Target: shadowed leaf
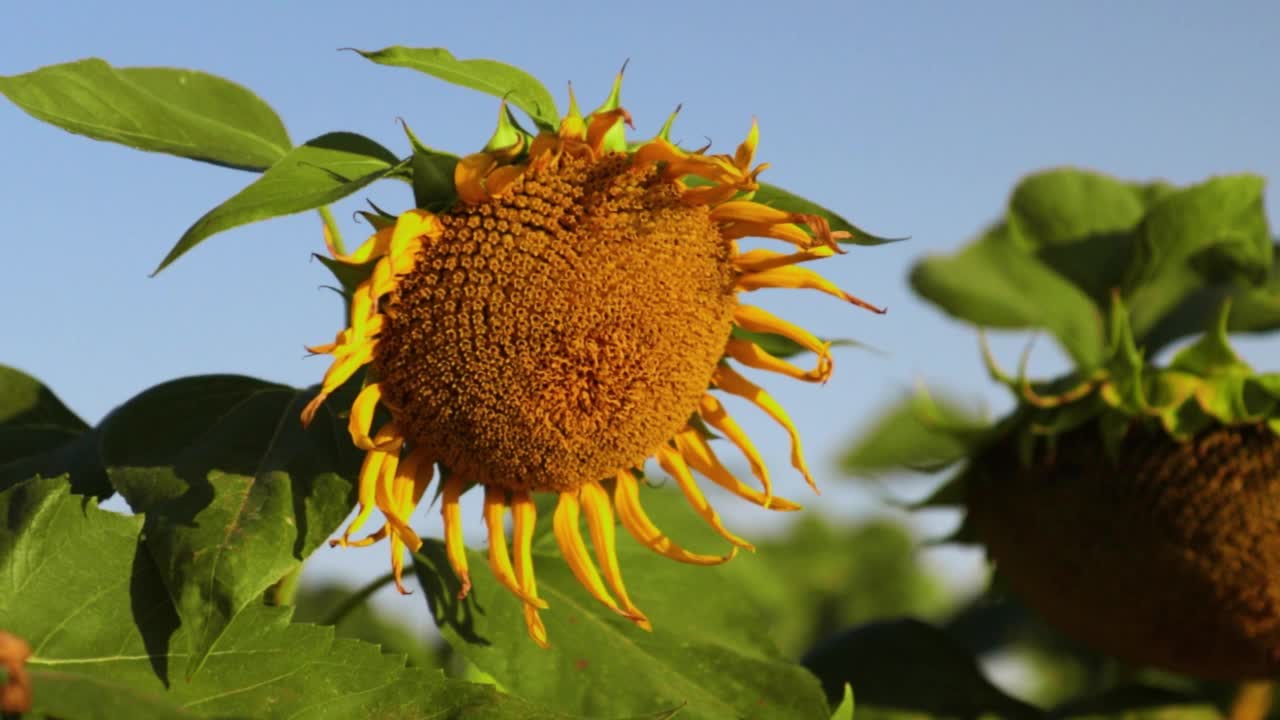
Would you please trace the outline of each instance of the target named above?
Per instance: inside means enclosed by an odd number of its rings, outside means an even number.
[[[68,474],[75,492],[106,498],[114,493],[105,473],[97,461],[95,435],[88,425],[61,402],[53,392],[34,378],[14,368],[0,365],[0,490],[36,475],[51,477]]]
[[[345,424],[329,411],[337,402],[324,406],[309,429],[303,430],[298,415],[311,393],[242,376],[201,376],[172,381],[145,391],[108,416],[101,425],[102,458],[114,486],[137,512],[146,514],[146,549],[155,561],[186,629],[189,654],[186,674],[195,674],[236,614],[261,596],[265,589],[291,571],[337,527],[352,506],[352,482],[359,460],[346,436]]]

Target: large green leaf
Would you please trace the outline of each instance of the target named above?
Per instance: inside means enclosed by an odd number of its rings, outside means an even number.
[[[0,365],[0,489],[36,475],[55,476],[70,473],[73,488],[79,493],[107,497],[113,492],[107,478],[97,461],[94,435],[87,424],[61,402],[53,392],[33,377],[11,367]]]
[[[135,511],[146,515],[146,549],[154,559],[187,632],[188,676],[196,672],[239,612],[262,595],[265,589],[291,571],[336,528],[352,507],[352,482],[360,460],[346,437],[345,424],[328,409],[342,405],[336,398],[324,406],[309,429],[303,429],[297,416],[312,393],[241,376],[201,376],[172,381],[143,392],[110,415],[99,428],[103,461],[113,484]]]
[[[205,239],[216,233],[253,222],[318,208],[354,193],[405,166],[390,151],[364,136],[347,132],[334,132],[317,137],[292,150],[250,185],[197,220],[183,235],[157,268],[158,272]]]
[[[59,480],[32,480],[0,494],[0,514],[10,519],[0,530],[0,627],[28,640],[34,651],[27,664],[34,690],[34,716],[89,720],[129,717],[168,718],[380,718],[403,717],[474,718],[566,718],[482,686],[445,679],[438,671],[406,669],[403,657],[383,654],[374,644],[335,638],[331,628],[289,623],[289,610],[255,604],[246,609],[229,628],[201,674],[192,680],[173,676],[173,666],[187,661],[187,627],[173,611],[161,573],[141,545],[142,519],[101,511],[89,500],[69,494],[67,484]]]
[[[759,183],[759,188],[752,199],[756,202],[790,212],[818,215],[826,219],[832,230],[848,232],[850,236],[840,240],[840,243],[873,246],[902,241],[907,238],[887,238],[875,236],[860,229],[838,214],[818,204],[777,186],[766,183]]]
[[[846,683],[851,685],[860,708],[880,708],[920,712],[951,717],[977,717],[984,713],[993,713],[1006,720],[1038,719],[1044,716],[1040,710],[999,690],[983,674],[972,655],[941,631],[915,619],[897,619],[874,622],[852,628],[811,651],[803,663],[820,678],[829,697],[838,701]]]
[[[1224,282],[1236,286],[1259,285],[1266,282],[1272,271],[1273,241],[1269,233],[1263,207],[1263,178],[1250,175],[1238,175],[1213,179],[1166,196],[1152,208],[1136,232],[1133,258],[1123,283],[1125,302],[1131,309],[1131,321],[1135,336],[1141,343],[1151,329],[1193,291]]]
[[[284,156],[292,145],[283,125],[272,108],[246,88],[214,75],[190,70],[166,68],[114,68],[100,59],[89,59],[44,67],[22,75],[0,76],[0,92],[30,115],[72,132],[149,151],[161,152],[229,167],[262,171]]]
[[[954,255],[928,258],[917,264],[911,272],[910,281],[916,292],[956,317],[979,325],[1003,328],[1045,328],[1052,332],[1064,348],[1080,366],[1094,367],[1102,360],[1103,336],[1099,307],[1084,291],[1029,253],[1007,227],[1000,226]]]
[[[686,566],[650,553],[625,537],[619,537],[619,558],[630,595],[651,619],[655,631],[646,633],[595,602],[571,575],[549,536],[541,536],[534,549],[539,592],[551,607],[542,613],[553,647],[541,649],[526,636],[520,602],[492,578],[482,554],[471,553],[473,589],[467,601],[456,601],[457,586],[440,543],[429,540],[418,555],[417,571],[445,640],[510,692],[567,712],[590,716],[653,712],[684,704],[680,718],[827,718],[830,712],[813,678],[801,668],[778,657],[761,610],[721,568]],[[660,527],[684,542],[662,515],[653,514]],[[674,491],[645,490],[646,507],[654,506],[653,496]]]
[[[524,111],[543,129],[555,129],[561,119],[552,95],[535,77],[516,67],[491,59],[458,59],[444,48],[409,48],[401,46],[394,46],[375,51],[355,50],[364,57],[379,64],[413,69],[452,83],[501,98]]]
[[[1270,278],[1263,285],[1252,287],[1223,283],[1196,290],[1188,294],[1171,310],[1162,317],[1143,339],[1149,355],[1153,355],[1173,341],[1197,333],[1211,324],[1213,318],[1226,300],[1230,300],[1232,309],[1228,327],[1233,332],[1266,332],[1280,328],[1280,264],[1273,261]],[[1280,250],[1273,246],[1272,259],[1280,257]]]
[[[1163,185],[1142,185],[1120,181],[1102,174],[1072,169],[1058,169],[1032,175],[1019,182],[1010,200],[1006,220],[1010,233],[1042,262],[1078,286],[1101,307],[1107,305],[1110,291],[1119,285],[1132,251],[1132,231],[1141,220],[1149,203],[1168,189]]]

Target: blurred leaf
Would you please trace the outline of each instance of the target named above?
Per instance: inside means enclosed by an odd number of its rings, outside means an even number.
[[[833,528],[816,515],[805,513],[783,535],[758,543],[756,554],[739,557],[723,569],[745,593],[767,610],[771,638],[787,657],[797,657],[820,640],[848,626],[902,613],[931,614],[940,611],[946,601],[942,586],[924,570],[918,559],[917,541],[903,528],[887,521],[875,521],[848,528]]]
[[[94,435],[87,424],[61,402],[53,392],[34,378],[14,368],[0,365],[0,490],[37,475],[53,477],[69,473],[75,492],[106,498],[113,492],[105,473],[97,461]]]
[[[61,128],[96,139],[240,169],[262,171],[284,156],[292,145],[283,125],[272,108],[246,88],[214,75],[196,71],[168,68],[114,68],[100,59],[89,59],[44,67],[22,75],[0,76],[0,92],[30,115]]]
[[[338,637],[355,639],[380,646],[383,652],[407,657],[410,666],[420,668],[441,668],[439,654],[423,634],[414,630],[407,622],[378,608],[367,599],[348,612],[333,626]],[[358,589],[334,582],[317,585],[303,585],[296,597],[293,619],[295,623],[325,624],[333,609],[343,604]],[[413,608],[418,609],[415,602]]]
[[[1140,344],[1163,316],[1172,310],[1191,292],[1220,283],[1256,285],[1266,282],[1272,270],[1273,246],[1263,208],[1263,178],[1250,175],[1238,175],[1213,179],[1168,195],[1153,207],[1136,232],[1133,261],[1127,271],[1123,286],[1125,299],[1131,310],[1131,321]]]
[[[205,214],[188,229],[155,270],[159,272],[203,240],[219,232],[253,222],[318,208],[354,193],[404,166],[394,154],[374,141],[354,133],[334,132],[317,137],[290,151],[259,178],[235,195]]]
[[[840,703],[834,711],[830,720],[854,720],[854,716],[855,704],[851,686],[846,683],[844,689],[844,694]]]
[[[1226,284],[1218,284],[1192,291],[1159,320],[1144,338],[1144,345],[1152,355],[1177,339],[1197,333],[1211,324],[1214,315],[1226,300],[1230,300],[1232,305],[1229,327],[1231,332],[1265,332],[1280,328],[1280,262],[1273,262],[1270,277],[1263,285],[1254,287]],[[1272,258],[1280,257],[1280,247],[1273,245]]]
[[[324,406],[309,429],[302,429],[298,414],[312,393],[241,376],[199,376],[172,381],[146,390],[112,413],[100,426],[102,458],[113,484],[137,513],[146,513],[145,546],[158,567],[184,625],[190,653],[186,674],[195,674],[236,615],[284,575],[294,570],[345,518],[353,504],[352,483],[360,460],[346,436],[345,424],[330,411],[342,404],[336,397]]]
[[[1152,720],[1163,718],[1170,720],[1217,720],[1222,717],[1217,709],[1203,697],[1190,693],[1146,685],[1126,685],[1113,688],[1091,697],[1079,698],[1055,707],[1048,715],[1055,720],[1101,720],[1118,717]]]
[[[185,718],[198,717],[313,718],[352,717],[366,718],[405,717],[565,718],[482,686],[444,679],[438,672],[407,670],[402,658],[383,654],[375,645],[335,638],[332,629],[289,623],[289,610],[252,605],[237,617],[198,677],[189,681],[170,677],[171,663],[185,661],[186,627],[173,612],[160,573],[140,543],[141,518],[100,511],[92,500],[70,495],[63,480],[32,480],[0,494],[0,513],[11,520],[0,529],[0,574],[7,580],[0,588],[0,627],[27,639],[35,651],[27,665],[34,687],[34,716],[110,720],[125,717]]]
[[[993,425],[948,399],[936,400],[924,391],[917,391],[879,414],[870,425],[871,429],[857,440],[845,453],[841,461],[841,468],[848,474],[873,476],[906,468],[927,471],[935,471],[966,457],[984,445],[992,433]]]
[[[759,183],[759,188],[752,199],[756,202],[790,212],[818,215],[826,219],[833,231],[845,231],[851,236],[838,241],[843,244],[852,244],[866,246],[873,246],[903,241],[908,238],[887,238],[875,236],[860,229],[841,216],[820,205],[781,188],[767,183]]]
[[[560,117],[552,95],[536,78],[521,69],[498,61],[486,59],[473,59],[459,60],[444,48],[410,48],[395,46],[376,51],[355,50],[363,57],[379,64],[408,68],[422,72],[448,82],[498,97],[525,111],[541,128],[554,130],[559,126]]]
[[[552,548],[554,540],[543,535],[534,550],[539,593],[551,606],[542,614],[553,647],[543,650],[526,636],[520,601],[495,581],[482,554],[471,553],[473,589],[465,602],[456,600],[457,584],[439,542],[429,540],[417,556],[418,574],[443,635],[451,645],[510,692],[563,711],[583,715],[651,713],[685,704],[680,718],[827,718],[830,711],[811,676],[798,666],[779,658],[757,605],[719,568],[688,566],[660,557],[622,537],[617,550],[630,595],[652,620],[654,631],[649,634],[603,607],[587,594]],[[645,490],[642,496],[649,507],[652,496],[669,491]],[[672,531],[682,544],[686,538]]]
[[[1119,285],[1132,252],[1132,230],[1141,220],[1149,202],[1168,190],[1162,185],[1147,186],[1119,181],[1103,174],[1067,168],[1033,174],[1019,182],[1011,197],[1006,219],[1013,235],[1023,242],[1045,264],[1079,287],[1100,306],[1108,305],[1111,290]]]
[[[1018,239],[1002,226],[990,231],[979,240],[951,256],[926,258],[911,270],[910,281],[916,292],[954,316],[978,325],[1003,328],[1045,328],[1051,331],[1071,357],[1082,367],[1093,368],[1102,360],[1103,336],[1098,307],[1087,294],[1020,246]]]
[[[1002,692],[988,681],[972,656],[944,633],[923,622],[911,619],[897,619],[870,623],[849,629],[809,652],[801,662],[820,678],[829,698],[838,699],[845,684],[850,684],[861,708],[871,707],[915,711],[947,716],[974,717],[988,712],[1009,720],[1043,718],[1043,713],[1035,707]]]

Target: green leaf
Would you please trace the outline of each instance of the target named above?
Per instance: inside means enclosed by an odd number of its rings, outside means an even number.
[[[334,623],[330,616],[334,609],[345,606],[350,598],[362,591],[335,581],[316,585],[303,585],[295,599],[294,622],[332,625],[339,637],[352,638],[380,646],[385,654],[405,655],[410,666],[421,668],[442,667],[442,653],[427,642],[428,638],[410,625],[404,618],[373,605],[366,595],[361,602],[348,610]],[[391,584],[388,576],[386,584]]]
[[[1123,182],[1102,174],[1067,168],[1034,174],[1019,182],[1010,200],[1006,220],[1010,232],[1042,262],[1079,287],[1100,306],[1107,306],[1112,288],[1118,287],[1132,252],[1132,231],[1141,220],[1149,203],[1169,190],[1163,184],[1145,185]]]
[[[1254,287],[1228,283],[1221,283],[1192,291],[1170,311],[1164,315],[1146,335],[1144,343],[1151,355],[1175,340],[1200,332],[1212,323],[1215,314],[1224,302],[1230,301],[1232,309],[1228,330],[1232,332],[1266,332],[1280,328],[1280,264],[1274,261],[1280,254],[1280,249],[1273,245],[1272,254],[1273,259],[1270,276],[1265,284]]]
[[[272,108],[246,88],[214,75],[188,70],[165,68],[114,68],[100,59],[89,59],[44,67],[22,75],[0,76],[0,92],[30,115],[71,132],[148,151],[160,152],[229,167],[261,172],[285,155],[292,145],[282,123]]]
[[[155,270],[159,272],[199,243],[216,233],[253,222],[315,209],[347,196],[406,166],[391,152],[374,141],[355,133],[335,132],[317,137],[292,150],[246,188],[205,214],[188,229]]]
[[[1038,719],[1044,714],[1036,708],[1001,691],[986,678],[970,653],[941,631],[918,620],[904,618],[870,623],[847,630],[807,654],[802,663],[821,679],[829,697],[839,698],[845,684],[851,685],[860,707],[902,710],[952,717],[976,717],[984,713],[993,713],[1007,720]]]
[[[993,425],[949,399],[936,400],[926,392],[919,391],[882,411],[871,425],[871,429],[857,440],[845,453],[841,461],[841,468],[848,474],[874,476],[907,468],[928,471],[939,470],[974,453],[988,441]]]
[[[1133,261],[1128,269],[1123,285],[1125,299],[1131,310],[1134,332],[1140,344],[1151,330],[1191,292],[1220,283],[1259,285],[1266,282],[1272,270],[1273,242],[1268,231],[1263,205],[1263,178],[1251,175],[1238,175],[1213,179],[1168,195],[1153,207],[1136,232]]]
[[[752,199],[756,202],[790,212],[818,215],[826,219],[833,231],[841,231],[849,233],[850,237],[838,241],[843,244],[852,244],[866,246],[873,246],[903,241],[908,238],[887,238],[875,236],[860,229],[838,214],[822,206],[779,187],[766,183],[759,183],[759,188]]]
[[[345,423],[331,412],[343,405],[338,397],[325,404],[309,429],[303,430],[298,414],[312,393],[241,376],[201,376],[172,381],[145,391],[111,414],[100,427],[102,458],[114,486],[137,512],[146,514],[146,550],[155,561],[187,633],[189,655],[186,675],[197,672],[236,615],[284,575],[294,570],[343,520],[353,504],[352,483],[360,460],[346,436]]]
[[[584,715],[652,713],[685,704],[680,718],[827,718],[830,712],[812,677],[801,668],[780,658],[768,639],[768,629],[754,603],[731,582],[721,568],[691,567],[657,556],[623,536],[617,550],[630,596],[652,619],[653,633],[647,633],[598,604],[569,572],[550,538],[542,535],[534,553],[539,593],[551,605],[542,615],[553,647],[542,650],[526,636],[521,602],[495,581],[480,553],[471,553],[473,589],[465,602],[456,600],[457,586],[440,542],[428,541],[417,556],[417,571],[444,639],[508,691],[565,712]],[[644,490],[646,507],[662,491]]]
[[[1000,226],[952,256],[927,258],[912,269],[910,281],[915,291],[955,317],[983,326],[1006,328],[1045,328],[1051,331],[1080,367],[1096,367],[1103,357],[1103,331],[1098,307],[1085,292],[1026,251],[1007,227]]]
[[[200,675],[190,681],[171,676],[174,664],[186,661],[187,627],[173,611],[161,573],[141,546],[142,519],[99,510],[93,501],[69,494],[63,480],[32,480],[0,494],[0,514],[10,519],[0,530],[0,627],[27,640],[35,651],[27,664],[34,690],[33,716],[112,720],[124,717],[189,718],[482,717],[509,720],[520,718],[566,718],[482,686],[444,679],[438,672],[407,669],[401,656],[383,654],[376,645],[335,637],[331,628],[289,623],[289,610],[252,605],[235,619]]]
[[[14,368],[0,365],[0,489],[38,475],[49,477],[70,473],[73,488],[79,493],[107,497],[113,492],[104,471],[97,462],[94,435],[87,424],[61,402],[51,390],[34,378]]]
[[[820,640],[848,626],[902,613],[935,613],[941,610],[947,598],[941,584],[924,570],[918,559],[918,541],[901,526],[887,521],[873,521],[853,527],[835,527],[823,521],[817,513],[804,512],[784,535],[769,538],[759,543],[755,554],[741,556],[723,568],[742,593],[764,607],[771,636],[786,657],[798,657]],[[685,529],[664,519],[659,525],[664,531]],[[648,493],[652,496],[674,493]]]
[[[854,697],[852,690],[852,686],[847,683],[845,683],[843,698],[831,716],[831,720],[854,720],[854,712],[855,708]]]
[[[521,69],[498,61],[486,59],[473,59],[459,60],[444,48],[409,48],[401,46],[393,46],[376,51],[355,50],[359,55],[379,64],[413,69],[451,83],[489,94],[507,101],[524,111],[543,129],[556,129],[561,119],[552,95],[536,78]]]
[[[413,151],[410,166],[416,207],[434,212],[446,211],[456,202],[457,196],[454,175],[459,158],[453,154],[433,149],[421,142],[406,124],[404,130],[410,141]]]

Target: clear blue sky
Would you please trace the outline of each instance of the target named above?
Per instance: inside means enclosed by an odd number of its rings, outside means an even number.
[[[119,65],[167,65],[204,69],[248,85],[279,110],[296,143],[331,130],[357,130],[402,153],[407,150],[395,120],[403,116],[428,143],[462,153],[479,147],[490,133],[496,101],[404,70],[375,66],[337,47],[447,46],[461,57],[493,57],[519,65],[542,79],[564,101],[563,84],[571,79],[587,107],[598,104],[620,64],[630,58],[624,97],[641,133],[652,134],[677,103],[684,103],[675,137],[731,151],[756,115],[763,130],[759,158],[773,164],[765,178],[822,202],[873,233],[912,236],[910,243],[855,251],[820,268],[846,289],[890,308],[883,318],[856,311],[818,294],[777,293],[765,305],[823,335],[856,338],[889,351],[888,358],[846,350],[825,389],[769,382],[805,433],[814,464],[828,470],[842,443],[872,409],[919,378],[965,389],[1003,409],[1006,400],[985,381],[971,332],[911,296],[904,278],[915,257],[956,247],[996,217],[1020,175],[1068,163],[1134,178],[1191,182],[1216,173],[1251,170],[1272,178],[1267,207],[1276,215],[1280,172],[1280,3],[1258,2],[847,2],[792,2],[540,3],[337,2],[113,3],[10,3],[0,24],[0,75],[93,55]],[[147,275],[192,221],[253,179],[247,174],[90,141],[49,127],[0,102],[0,144],[5,162],[3,307],[6,313],[0,360],[38,375],[90,422],[150,384],[189,374],[235,371],[302,386],[317,381],[326,362],[303,357],[302,345],[330,339],[340,323],[338,298],[319,288],[329,277],[308,255],[322,249],[318,221],[310,214],[254,225],[214,237],[153,280]],[[775,426],[743,410],[748,428],[784,476],[787,444]],[[396,184],[368,195],[388,209],[404,209],[412,197]],[[1250,356],[1280,368],[1280,343],[1251,343]],[[1012,364],[1020,342],[1010,337],[996,347]],[[824,496],[853,509],[858,499],[836,492]],[[1042,342],[1040,367],[1051,368],[1054,353]],[[803,484],[791,478],[782,488],[803,499]],[[383,550],[363,564],[383,567]],[[357,203],[340,206],[345,221]],[[348,224],[353,240],[366,229]]]

